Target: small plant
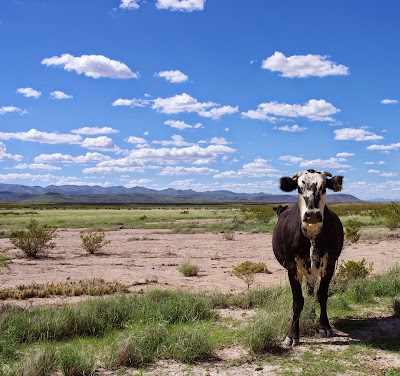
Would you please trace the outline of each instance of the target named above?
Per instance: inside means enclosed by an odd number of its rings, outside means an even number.
[[[345,238],[351,243],[355,243],[359,240],[361,235],[360,233],[360,229],[362,225],[362,223],[356,218],[352,218],[350,219],[349,219],[345,227]]]
[[[333,285],[339,290],[345,290],[349,286],[350,282],[359,279],[365,279],[372,272],[373,268],[373,263],[367,264],[364,258],[359,261],[348,260],[347,262],[343,262],[338,268],[333,280]]]
[[[72,346],[69,346],[62,349],[59,356],[59,360],[61,371],[64,376],[89,376],[94,375],[94,369],[95,361],[93,355],[85,354],[80,351],[76,348]]]
[[[105,240],[105,233],[103,230],[95,231],[91,230],[87,232],[81,230],[80,237],[82,240],[82,247],[86,252],[90,254],[94,254],[100,251],[103,247],[111,242],[110,240]]]
[[[386,218],[385,222],[386,226],[387,227],[392,230],[393,230],[400,227],[400,204],[395,202],[392,202],[385,216]]]
[[[138,218],[141,220],[146,220],[147,218],[147,216],[145,215],[143,215]]]
[[[10,261],[8,257],[5,253],[1,252],[0,255],[0,268],[8,268],[9,266]]]
[[[10,242],[15,246],[23,251],[28,258],[37,258],[40,256],[45,255],[47,249],[55,247],[55,243],[51,242],[55,235],[57,228],[45,225],[40,225],[36,220],[32,219],[27,226],[27,230],[21,229],[16,229],[11,231],[10,236]]]
[[[233,274],[237,277],[241,279],[246,283],[248,291],[255,278],[255,274],[258,273],[270,273],[265,263],[254,263],[250,261],[245,261],[240,264],[234,267],[233,270]]]
[[[187,210],[182,210],[184,211],[180,212],[180,214],[186,214],[184,215],[189,214],[189,211]]]
[[[38,353],[34,356],[28,356],[22,366],[21,374],[29,376],[47,376],[53,374],[57,370],[58,362],[58,357],[56,352],[53,348],[47,347]]]
[[[223,235],[223,239],[226,240],[231,241],[235,240],[235,233],[233,232],[224,232]]]
[[[189,261],[188,261],[184,263],[179,267],[179,270],[184,276],[189,277],[197,276],[199,271],[199,267],[198,266],[193,264]]]

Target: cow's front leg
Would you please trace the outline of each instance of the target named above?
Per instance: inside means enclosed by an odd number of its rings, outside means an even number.
[[[334,263],[329,263],[328,263],[325,275],[323,275],[321,279],[319,288],[317,292],[317,298],[320,305],[320,328],[319,332],[321,336],[326,337],[332,337],[333,333],[327,314],[327,309],[328,291],[330,282],[334,273],[335,265]]]
[[[304,298],[302,293],[301,284],[297,276],[297,268],[291,268],[288,270],[288,274],[292,292],[293,300],[293,316],[289,331],[284,343],[287,346],[297,346],[299,343],[299,321],[300,317],[304,304]]]

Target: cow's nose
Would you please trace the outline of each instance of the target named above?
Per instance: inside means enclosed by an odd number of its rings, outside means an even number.
[[[304,215],[303,220],[304,222],[313,224],[314,223],[322,222],[322,216],[320,211],[318,210],[314,210],[316,211],[307,211]]]

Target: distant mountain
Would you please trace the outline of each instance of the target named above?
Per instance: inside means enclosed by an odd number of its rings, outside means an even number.
[[[223,190],[214,191],[198,192],[191,190],[176,190],[171,188],[160,190],[155,190],[142,187],[136,187],[128,188],[121,186],[108,187],[94,186],[84,186],[68,185],[58,186],[52,185],[45,187],[20,185],[14,184],[0,184],[0,203],[7,203],[46,204],[148,204],[211,203],[288,203],[297,201],[297,195],[258,193],[239,193]],[[352,195],[336,193],[326,195],[328,202],[360,202],[361,200]]]

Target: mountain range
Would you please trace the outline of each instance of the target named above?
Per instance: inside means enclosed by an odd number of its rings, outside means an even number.
[[[108,187],[94,186],[60,185],[62,186],[50,185],[46,187],[21,185],[15,184],[6,184],[4,183],[0,185],[0,203],[51,204],[155,204],[226,203],[284,203],[295,202],[297,199],[297,195],[282,194],[254,193],[237,193],[225,190],[198,192],[191,190],[178,190],[170,188],[161,190],[156,190],[137,186],[130,188],[119,186]],[[327,195],[327,202],[358,202],[362,200],[348,194],[332,193]]]

